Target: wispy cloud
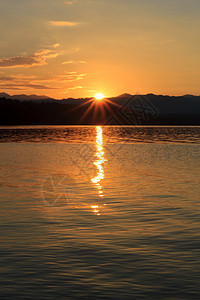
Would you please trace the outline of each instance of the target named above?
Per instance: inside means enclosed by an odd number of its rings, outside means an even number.
[[[72,61],[66,61],[62,63],[63,65],[68,64],[86,64],[86,61],[76,61],[70,60]]]
[[[8,82],[6,81],[12,81],[16,78],[12,77],[8,77],[10,76],[6,77],[0,77],[0,82],[2,81],[6,82],[4,81]]]
[[[8,82],[12,81],[13,82],[19,82],[17,83],[26,82],[28,79],[29,81],[32,80],[36,79],[36,77],[31,75],[27,75],[19,74],[18,75],[12,76],[6,76],[0,77],[0,82]]]
[[[20,89],[20,90],[28,88],[28,89],[33,88],[31,89],[42,90],[52,90],[56,89],[56,88],[44,85],[36,84],[0,84],[0,88],[7,89],[13,89],[15,90]]]
[[[69,87],[68,90],[72,90],[83,89],[83,87],[81,86],[75,86],[73,87]]]
[[[25,57],[21,56],[17,56],[15,57],[5,58],[0,59],[0,68],[5,68],[22,67],[29,67],[35,65],[40,65],[44,64],[44,60],[39,57],[33,56],[29,56]]]
[[[76,84],[73,87],[72,82],[77,82],[83,80],[87,74],[74,71],[70,71],[72,72],[66,72],[63,74],[58,75],[54,77],[49,77],[37,76],[24,74],[12,75],[14,76],[4,75],[0,76],[0,89],[11,90],[20,90],[25,92],[29,90],[65,90],[73,91],[84,88],[80,85]]]
[[[44,85],[38,84],[27,84],[23,86],[36,89],[47,89],[45,90],[49,89],[47,90],[54,89],[58,89],[56,87],[52,87]]]
[[[55,87],[53,87],[42,83],[41,85],[40,81],[44,82],[42,81],[44,80],[38,80],[36,76],[19,74],[15,76],[4,76],[0,77],[0,88],[12,90],[14,90],[21,89],[19,90],[27,89],[44,90],[49,90],[58,89]]]
[[[84,79],[84,77],[88,74],[82,74],[75,72],[67,72],[66,74],[58,76],[57,80],[63,82],[71,82],[78,81]]]
[[[57,48],[61,45],[59,43],[55,43],[53,46],[53,48]]]
[[[60,27],[75,27],[80,25],[82,23],[78,22],[62,21],[49,21],[49,24],[53,26]]]
[[[7,84],[9,85],[4,84],[6,85],[0,85],[0,88],[7,90],[16,90],[23,91],[24,89],[25,88],[21,88],[17,86],[13,85],[9,84],[11,85]]]
[[[73,5],[75,3],[72,1],[65,1],[65,4],[68,5]]]
[[[47,64],[45,59],[54,58],[61,54],[61,52],[54,50],[50,50],[46,49],[48,50],[44,50],[34,53],[33,55],[27,56],[17,56],[6,58],[8,57],[4,57],[0,59],[0,68],[9,68],[22,67],[26,67],[39,66]]]

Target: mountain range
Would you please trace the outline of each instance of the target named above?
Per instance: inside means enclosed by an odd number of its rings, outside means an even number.
[[[28,95],[24,94],[14,95],[12,96],[4,92],[3,92],[1,93],[0,94],[0,98],[10,99],[22,101],[30,100],[28,101],[43,100],[41,101],[46,100],[56,100],[54,99],[53,99],[47,96],[43,95],[34,95],[36,94]]]
[[[111,97],[100,102],[96,101],[92,102],[92,98],[84,98],[76,99],[72,98],[57,100],[46,96],[30,95],[10,95],[6,93],[0,93],[0,125],[30,125],[34,124],[61,125],[74,125],[78,124],[87,125],[94,125],[98,124],[103,125],[188,125],[200,125],[200,96],[187,95],[181,96],[169,96],[149,94],[145,95],[131,95],[126,93],[116,97]]]

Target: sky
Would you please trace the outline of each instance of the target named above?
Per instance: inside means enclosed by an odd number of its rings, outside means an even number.
[[[194,0],[67,0],[0,0],[0,92],[6,92],[10,94],[30,94],[45,95],[59,99],[71,97],[90,97],[99,92],[108,97],[119,95],[123,93],[138,94],[154,93],[159,94],[176,95],[191,94],[200,95],[200,0]]]

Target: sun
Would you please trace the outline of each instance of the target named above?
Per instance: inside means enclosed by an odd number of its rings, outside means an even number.
[[[102,93],[98,93],[94,95],[94,98],[99,101],[105,98],[105,97]]]

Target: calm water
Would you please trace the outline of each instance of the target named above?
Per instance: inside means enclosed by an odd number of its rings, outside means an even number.
[[[32,127],[4,128],[0,127],[0,226],[1,230],[0,251],[0,299],[200,299],[200,150],[200,127]]]

